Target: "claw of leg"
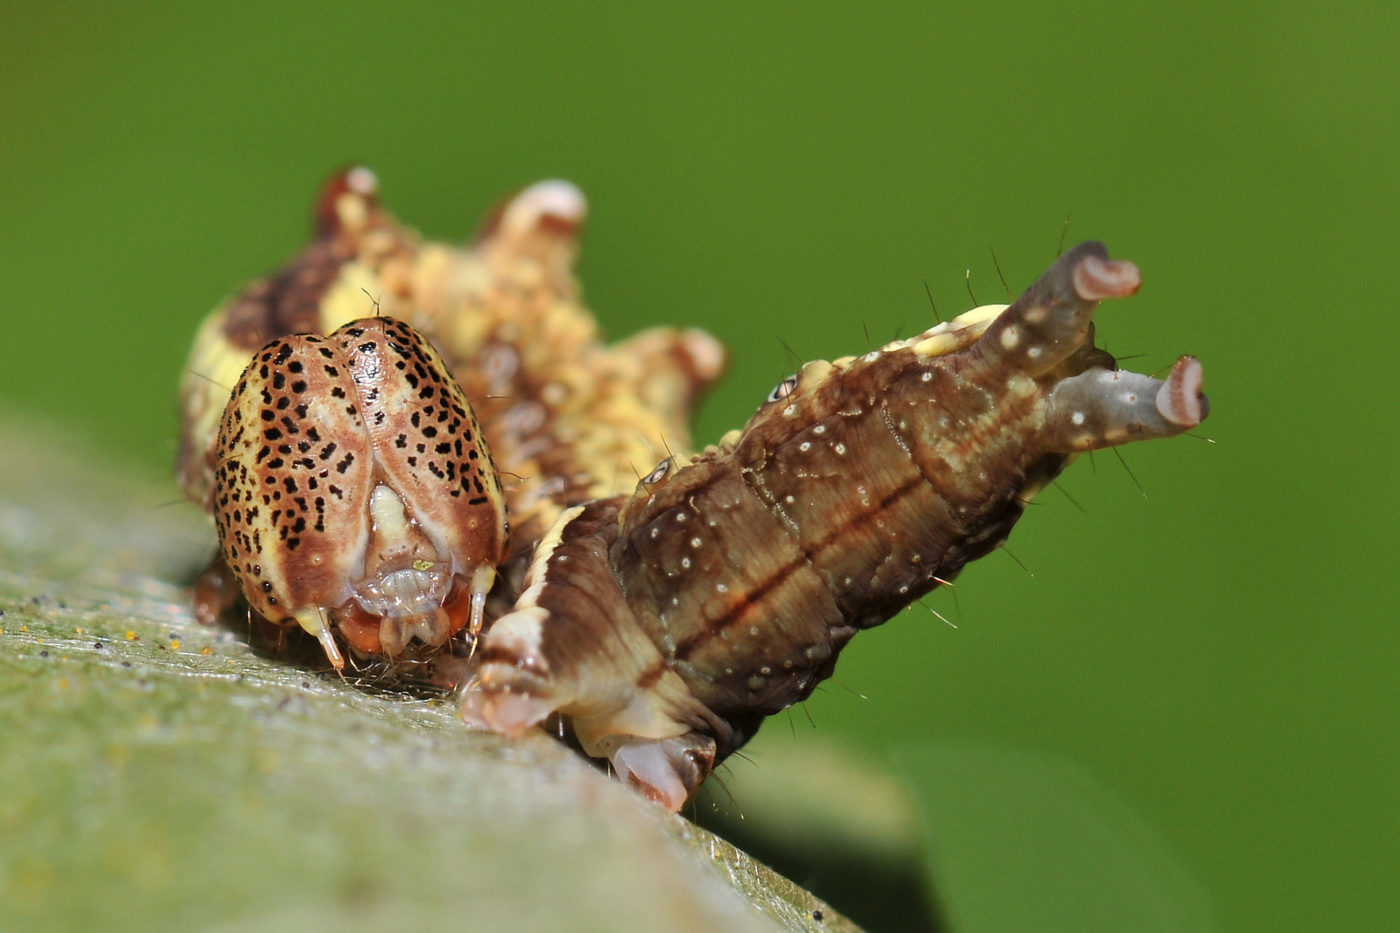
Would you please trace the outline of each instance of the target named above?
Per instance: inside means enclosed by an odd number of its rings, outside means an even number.
[[[484,623],[484,614],[486,598],[495,582],[496,574],[495,568],[489,565],[482,565],[474,571],[471,579],[470,614],[467,630],[471,643],[471,650],[474,654]]]
[[[344,661],[323,610],[319,607],[311,607],[297,611],[294,617],[301,627],[316,638],[334,669],[339,673],[343,673]]]

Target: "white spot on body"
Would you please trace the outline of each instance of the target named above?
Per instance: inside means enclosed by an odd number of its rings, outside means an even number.
[[[1051,309],[1050,305],[1039,305],[1025,310],[1023,314],[1024,319],[1029,323],[1036,325],[1043,323],[1050,317]]]

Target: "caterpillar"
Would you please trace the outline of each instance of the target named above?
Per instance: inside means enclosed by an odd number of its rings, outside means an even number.
[[[990,305],[856,357],[810,362],[778,385],[743,427],[696,454],[689,449],[689,410],[724,368],[724,349],[703,331],[657,328],[608,346],[580,299],[572,268],[587,204],[567,182],[541,182],[502,202],[467,247],[424,241],[383,210],[374,176],[359,167],[334,175],[314,204],[314,242],[283,269],[218,306],[199,329],[181,387],[182,432],[176,473],[187,494],[213,516],[221,553],[196,591],[197,614],[206,622],[241,600],[251,618],[288,634],[309,633],[336,671],[351,663],[414,663],[447,652],[469,657],[459,691],[463,720],[514,737],[544,722],[557,726],[647,797],[674,811],[771,715],[804,700],[833,670],[843,646],[860,630],[878,625],[1004,542],[1028,502],[1081,452],[1189,431],[1208,415],[1201,363],[1182,356],[1164,380],[1119,370],[1112,355],[1093,346],[1097,304],[1135,293],[1140,272],[1091,241],[1066,252],[1010,306]]]

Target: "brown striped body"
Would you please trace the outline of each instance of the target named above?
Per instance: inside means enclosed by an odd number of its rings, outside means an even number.
[[[712,767],[751,736],[763,717],[800,702],[833,670],[838,653],[855,632],[882,622],[1004,541],[1028,500],[1080,450],[1181,432],[1205,416],[1197,362],[1184,357],[1167,382],[1114,370],[1112,357],[1092,348],[1090,316],[1099,299],[1131,294],[1139,280],[1132,264],[1110,262],[1100,244],[1085,244],[1061,258],[1019,301],[992,319],[981,314],[853,359],[809,364],[766,403],[742,431],[683,465],[657,469],[632,495],[593,504],[564,520],[541,546],[517,609],[497,621],[484,642],[482,669],[463,706],[467,718],[511,734],[556,711],[568,719],[586,752],[607,757],[627,780],[672,809],[681,806]],[[1186,393],[1195,401],[1194,414],[1179,415]]]

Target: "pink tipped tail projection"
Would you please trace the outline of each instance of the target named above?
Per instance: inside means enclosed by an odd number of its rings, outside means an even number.
[[[1206,397],[1202,394],[1203,378],[1203,368],[1200,361],[1190,356],[1182,356],[1175,364],[1167,381],[1158,392],[1155,406],[1164,419],[1184,429],[1196,427],[1208,415],[1209,406]]]
[[[1098,301],[1109,298],[1120,298],[1129,296],[1137,291],[1141,283],[1141,277],[1137,266],[1130,261],[1109,259],[1090,254],[1084,257],[1074,268],[1072,277],[1075,291],[1083,300]]]

